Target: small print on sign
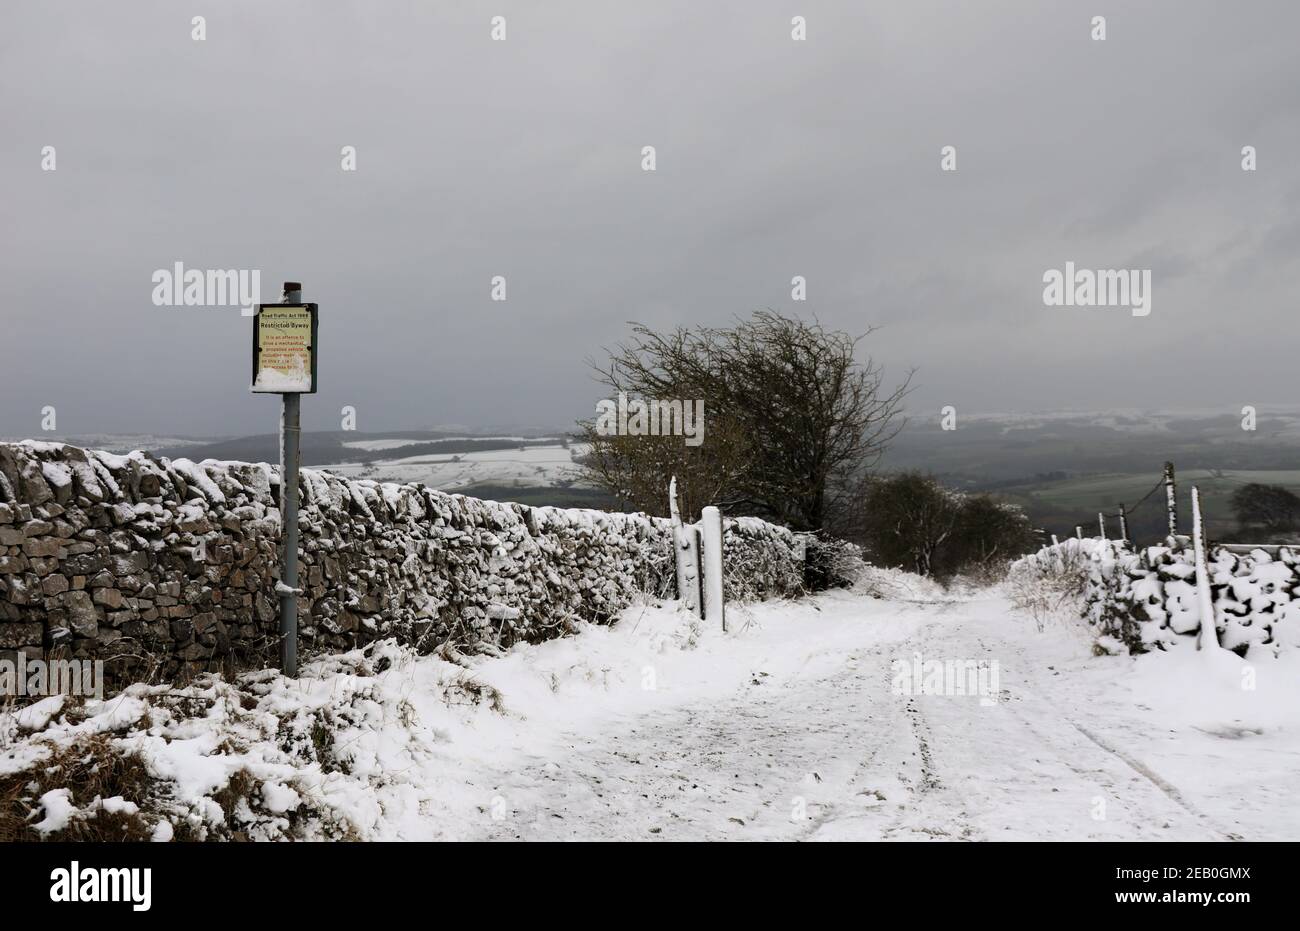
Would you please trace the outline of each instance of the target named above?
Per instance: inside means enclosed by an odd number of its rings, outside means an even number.
[[[259,308],[254,327],[253,391],[280,393],[308,393],[313,391],[315,336],[315,305],[290,305],[262,304]]]

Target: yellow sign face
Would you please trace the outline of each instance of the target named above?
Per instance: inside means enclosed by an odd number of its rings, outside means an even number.
[[[312,310],[306,305],[261,305],[255,324],[255,342],[253,391],[274,392],[312,392],[314,339]]]

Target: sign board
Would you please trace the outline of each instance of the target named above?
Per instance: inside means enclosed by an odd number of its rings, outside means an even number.
[[[252,380],[251,391],[269,393],[316,393],[318,308],[315,303],[281,304],[258,304],[253,323]]]

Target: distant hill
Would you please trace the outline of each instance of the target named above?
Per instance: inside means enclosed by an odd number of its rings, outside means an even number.
[[[907,428],[895,440],[880,466],[888,470],[918,469],[930,472],[952,486],[985,490],[1031,482],[1107,473],[1158,473],[1164,461],[1173,460],[1178,469],[1287,470],[1300,467],[1300,414],[1259,410],[1256,431],[1242,430],[1240,414],[1232,412],[1066,412],[957,415],[957,430],[942,431],[939,411],[924,415],[912,410]]]
[[[555,436],[470,437],[450,435],[428,431],[377,433],[362,433],[354,431],[305,432],[300,437],[301,462],[305,466],[371,462],[401,457],[456,454],[556,444]],[[260,462],[279,462],[279,434],[269,433],[214,441],[163,447],[151,450],[154,454],[171,458],[185,457],[197,461],[206,458]]]
[[[1130,536],[1141,542],[1156,542],[1166,529],[1163,489],[1147,494],[1160,479],[1164,461],[1175,462],[1180,520],[1190,521],[1190,490],[1193,483],[1201,488],[1210,537],[1240,542],[1241,536],[1229,504],[1233,490],[1248,482],[1280,484],[1300,494],[1300,415],[1282,409],[1259,409],[1254,431],[1243,430],[1239,412],[1155,412],[1121,411],[985,414],[957,415],[957,430],[942,431],[939,412],[922,418],[914,412],[907,428],[896,438],[880,466],[886,470],[916,469],[930,473],[952,487],[995,493],[1022,506],[1035,525],[1062,536],[1073,534],[1074,524],[1084,524],[1085,534],[1097,533],[1097,511],[1106,511],[1111,534],[1118,532],[1116,512],[1120,502],[1130,509]]]
[[[1180,478],[1180,499],[1194,480],[1203,487],[1211,532],[1224,538],[1236,532],[1228,504],[1232,488],[1246,481],[1274,482],[1300,490],[1300,412],[1259,405],[1255,431],[1242,430],[1240,407],[1227,406],[1211,411],[1140,411],[1136,410],[976,413],[957,412],[957,430],[942,431],[939,411],[910,410],[910,422],[894,441],[879,467],[884,470],[919,469],[955,488],[996,492],[1023,505],[1038,526],[1068,534],[1076,522],[1095,523],[1095,511],[1141,500],[1167,460],[1175,462]],[[447,490],[524,503],[575,506],[610,506],[597,490],[583,487],[575,458],[582,454],[575,439],[532,428],[500,428],[496,432],[445,424],[426,430],[365,433],[353,431],[306,431],[301,438],[302,462],[308,466],[331,466],[344,475],[394,481],[418,481]],[[218,438],[135,435],[66,437],[68,443],[116,451],[143,448],[161,456],[278,462],[278,435],[266,434]],[[1157,500],[1149,497],[1130,522],[1136,536],[1159,536],[1163,516]]]

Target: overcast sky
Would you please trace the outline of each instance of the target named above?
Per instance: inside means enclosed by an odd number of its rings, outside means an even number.
[[[862,347],[896,375],[918,367],[913,416],[959,411],[1265,404],[1300,397],[1296,316],[1300,259],[1300,5],[1293,2],[713,2],[228,2],[4,2],[0,23],[0,434],[39,435],[41,407],[55,405],[60,432],[251,433],[275,430],[278,400],[249,394],[250,321],[235,308],[154,307],[151,274],[161,268],[260,268],[266,301],[291,277],[321,306],[320,392],[302,404],[306,427],[337,430],[342,405],[355,405],[362,431],[442,425],[562,424],[590,414],[597,392],[584,361],[624,336],[629,319],[661,326],[716,324],[767,306],[855,332],[880,326]],[[1088,268],[1151,268],[1152,314],[1141,319],[1120,308],[1044,307],[1042,274],[1069,261]],[[490,301],[491,276],[507,276],[508,301]],[[1241,146],[1257,146],[1258,172],[1241,171]],[[957,172],[939,171],[943,145],[957,146]],[[808,301],[791,302],[790,278],[807,276]],[[790,17],[806,16],[808,41],[792,42]],[[507,41],[489,39],[491,16],[507,17]],[[357,147],[357,172],[340,170],[342,146]],[[641,171],[643,145],[657,147],[657,172]],[[1089,38],[1095,14],[1107,15],[1107,41]],[[207,41],[191,40],[191,16],[206,16]],[[57,148],[57,171],[40,170],[45,145]]]

